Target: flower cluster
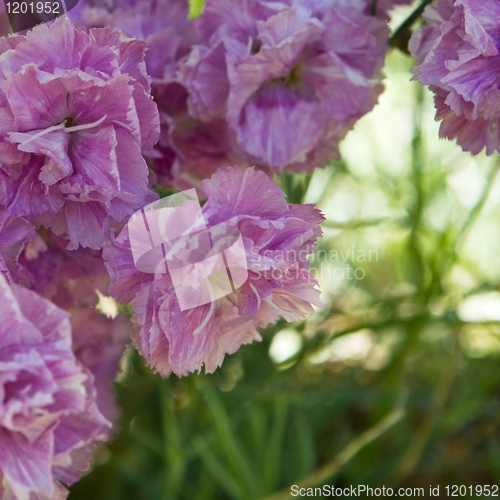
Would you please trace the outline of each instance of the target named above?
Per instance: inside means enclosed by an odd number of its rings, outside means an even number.
[[[435,93],[436,120],[441,120],[440,137],[455,140],[466,151],[477,154],[485,148],[487,155],[500,150],[500,131],[499,127],[500,111],[498,81],[500,73],[498,65],[500,58],[500,34],[498,30],[500,19],[500,4],[495,0],[484,0],[480,2],[473,0],[438,0],[436,4],[426,8],[424,16],[427,23],[414,33],[410,42],[410,49],[418,64],[413,70],[415,77],[430,88]]]
[[[387,11],[396,3],[392,1],[379,2],[375,16],[371,15],[372,2],[367,0],[316,2],[302,0],[298,2],[257,0],[208,0],[200,17],[186,24],[187,4],[181,0],[129,1],[115,3],[88,2],[74,20],[89,25],[109,25],[123,30],[125,34],[145,40],[150,50],[146,59],[148,71],[153,78],[153,92],[161,114],[161,138],[154,151],[148,158],[160,184],[183,188],[211,175],[219,168],[235,164],[256,166],[268,170],[296,169],[305,170],[325,166],[328,160],[339,157],[338,144],[358,119],[373,108],[383,88],[381,70],[388,45]]]
[[[150,86],[144,63],[145,42],[127,39],[121,32],[106,28],[87,31],[83,28],[76,29],[66,16],[51,24],[38,26],[24,36],[17,36],[0,39],[0,203],[11,218],[24,217],[38,225],[49,227],[57,234],[65,234],[69,240],[68,248],[88,247],[99,248],[109,239],[110,226],[115,221],[123,221],[155,195],[148,189],[148,169],[141,152],[151,149],[158,139],[159,121],[157,108],[149,94]]]
[[[129,231],[127,226],[114,241],[103,249],[103,254],[111,279],[110,294],[120,302],[128,303],[134,300],[135,319],[137,326],[133,340],[148,362],[165,377],[173,372],[181,376],[200,369],[205,365],[205,371],[211,373],[221,364],[226,353],[232,354],[242,345],[261,338],[257,328],[276,322],[281,315],[290,322],[313,312],[312,304],[321,308],[320,292],[315,286],[317,282],[308,270],[306,255],[315,252],[315,241],[321,234],[322,213],[311,205],[288,205],[284,199],[282,191],[263,173],[250,168],[244,171],[236,167],[218,171],[210,180],[204,180],[201,187],[208,199],[203,208],[203,215],[208,227],[217,232],[218,228],[233,227],[238,229],[243,240],[248,268],[248,278],[242,287],[222,298],[189,310],[180,310],[170,273],[149,274],[138,271],[133,259]]]
[[[105,439],[110,425],[97,408],[91,375],[76,359],[71,349],[71,330],[68,314],[34,292],[17,285],[10,286],[4,277],[0,274],[0,311],[2,319],[0,327],[0,450],[0,498],[23,500],[31,498],[46,500],[65,498],[67,493],[62,484],[71,485],[79,478],[79,472],[88,466],[89,453],[96,442]]]
[[[381,89],[380,74],[387,35],[385,21],[369,15],[365,0],[347,7],[341,0],[328,5],[274,3],[251,0],[247,19],[238,19],[240,4],[209,3],[199,21],[188,20],[188,4],[182,0],[83,2],[72,13],[90,28],[76,28],[66,16],[22,34],[0,39],[0,286],[2,323],[0,330],[0,498],[17,500],[66,498],[65,486],[74,483],[87,464],[93,446],[107,437],[117,412],[111,387],[128,335],[128,326],[122,317],[111,319],[97,311],[99,293],[110,292],[119,302],[134,302],[134,344],[163,376],[184,375],[202,368],[211,373],[221,364],[226,353],[234,353],[240,346],[261,338],[258,329],[280,319],[294,321],[322,306],[316,279],[309,273],[306,255],[314,252],[323,216],[310,205],[288,205],[281,190],[263,173],[251,167],[219,169],[236,161],[266,169],[309,169],[336,155],[338,141],[359,117],[373,106]],[[213,235],[228,227],[238,232],[248,268],[246,280],[234,291],[190,310],[181,310],[171,273],[149,274],[138,270],[132,257],[127,222],[135,213],[156,200],[146,160],[150,163],[158,181],[183,188],[199,181],[207,199],[202,216]],[[210,92],[226,92],[214,106]],[[215,13],[220,6],[227,9],[226,18]],[[250,120],[257,134],[250,138]]]
[[[185,376],[194,371],[214,372],[227,355],[261,338],[259,330],[283,318],[292,323],[323,306],[315,277],[309,272],[307,255],[314,253],[324,217],[313,205],[288,205],[281,190],[267,175],[290,170],[309,172],[339,157],[339,143],[357,121],[374,107],[382,90],[382,69],[387,48],[389,10],[411,0],[206,0],[202,15],[190,20],[187,0],[81,0],[68,15],[23,34],[0,38],[0,363],[0,497],[7,500],[62,499],[88,463],[92,447],[109,436],[112,421],[118,415],[111,386],[130,331],[123,317],[108,318],[98,311],[98,295],[109,293],[120,303],[134,303],[132,343],[161,376]],[[424,11],[426,23],[413,34],[409,47],[417,61],[414,76],[434,92],[441,137],[454,138],[468,152],[500,152],[498,66],[500,59],[500,3],[496,0],[438,0]],[[152,184],[183,189],[196,186],[207,200],[203,207],[187,195],[185,204],[159,205]],[[134,243],[137,219],[148,236]],[[6,29],[6,11],[0,4],[0,34]]]

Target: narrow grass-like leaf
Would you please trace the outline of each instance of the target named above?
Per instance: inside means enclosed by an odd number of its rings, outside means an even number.
[[[217,437],[217,441],[226,460],[228,467],[230,468],[240,484],[248,494],[248,498],[255,498],[257,494],[257,480],[253,471],[253,465],[247,454],[232,430],[229,417],[224,408],[216,391],[208,384],[203,384],[203,390],[207,396],[206,402],[209,409],[212,422]]]
[[[275,401],[273,425],[271,431],[268,442],[262,485],[262,494],[268,494],[275,490],[278,486],[282,461],[283,444],[286,425],[288,414],[288,403],[286,394],[278,394]]]
[[[212,447],[208,445],[202,437],[195,437],[192,442],[193,446],[206,468],[224,491],[231,497],[238,500],[247,498],[241,486],[234,479],[225,466],[212,451]]]

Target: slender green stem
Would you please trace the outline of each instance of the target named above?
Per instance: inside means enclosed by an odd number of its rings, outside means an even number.
[[[343,223],[344,222],[324,221],[321,226],[325,228],[340,229],[355,229],[373,226],[383,223],[389,220],[388,216],[383,218],[372,219],[362,220],[356,220]]]
[[[494,165],[486,179],[485,187],[481,196],[476,204],[469,213],[468,217],[462,227],[460,232],[456,238],[455,242],[452,247],[453,249],[453,255],[450,263],[448,266],[448,270],[453,264],[459,251],[465,242],[474,224],[477,220],[489,198],[497,176],[500,170],[500,158]]]
[[[238,481],[229,472],[225,463],[219,459],[217,455],[213,453],[214,446],[212,442],[210,446],[200,435],[192,439],[193,446],[196,452],[204,464],[210,474],[221,488],[234,499],[246,499],[246,493]]]
[[[419,19],[427,6],[432,3],[433,0],[424,0],[396,30],[389,40],[389,44],[394,47],[398,48],[405,53],[409,54],[408,47],[408,43],[411,33],[410,29],[416,20]]]
[[[496,178],[500,171],[500,159],[495,163],[487,176],[484,189],[477,202],[470,211],[464,223],[459,230],[453,236],[453,225],[442,234],[438,247],[440,249],[448,249],[444,251],[444,258],[441,258],[441,252],[437,253],[433,259],[430,259],[430,266],[433,274],[431,282],[425,292],[426,297],[431,298],[440,288],[440,282],[442,277],[448,274],[459,257],[460,250],[466,241],[469,234],[488,200],[495,182]]]
[[[180,438],[180,432],[175,411],[172,404],[172,398],[169,392],[170,385],[168,380],[160,379],[160,390],[162,414],[164,453],[166,467],[165,474],[165,483],[164,500],[173,500],[178,497],[184,478],[186,464],[186,460]]]
[[[417,90],[414,120],[414,131],[411,149],[411,158],[413,183],[415,190],[415,199],[414,204],[410,212],[411,224],[411,229],[409,237],[409,252],[412,257],[415,270],[416,270],[416,284],[419,290],[423,289],[423,285],[425,278],[425,262],[422,254],[419,235],[421,222],[425,199],[425,194],[423,186],[422,159],[423,155],[422,124],[423,88],[419,86]]]
[[[288,402],[286,394],[279,394],[276,398],[273,425],[268,440],[268,444],[264,464],[264,468],[262,481],[263,485],[261,492],[266,493],[274,491],[278,485],[282,464],[283,446],[288,415]]]

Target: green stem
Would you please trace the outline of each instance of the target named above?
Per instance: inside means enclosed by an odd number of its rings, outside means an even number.
[[[431,282],[425,292],[426,298],[431,298],[440,288],[440,280],[450,272],[458,258],[460,250],[466,241],[468,236],[489,198],[497,176],[500,171],[500,159],[494,165],[487,176],[484,190],[474,207],[470,211],[465,221],[460,230],[456,232],[455,236],[452,235],[452,228],[446,230],[441,237],[438,248],[449,249],[444,252],[445,256],[441,261],[440,256],[441,252],[437,253],[435,258],[430,260],[430,264],[433,274]]]
[[[414,265],[416,272],[416,284],[419,290],[423,289],[423,285],[425,278],[425,263],[421,249],[419,235],[420,226],[425,199],[425,195],[423,187],[422,160],[422,116],[423,94],[423,89],[420,85],[417,89],[414,123],[414,133],[411,148],[411,158],[413,183],[415,187],[415,201],[410,214],[412,224],[409,239],[409,252],[413,259]]]
[[[409,54],[408,47],[408,42],[411,35],[410,29],[414,22],[421,17],[425,9],[433,0],[424,0],[410,15],[397,29],[391,37],[389,41],[389,45],[399,48],[403,52]]]
[[[160,391],[162,414],[163,440],[164,448],[165,468],[165,483],[164,500],[173,500],[178,498],[184,479],[186,465],[186,461],[180,437],[180,432],[175,411],[172,404],[172,398],[169,390],[171,385],[167,379],[160,379]]]
[[[453,254],[451,263],[448,267],[448,271],[450,269],[457,257],[459,251],[465,242],[474,224],[477,220],[490,196],[493,187],[495,183],[495,180],[500,170],[500,158],[492,168],[486,180],[485,188],[477,203],[470,212],[460,232],[456,238],[455,243],[453,246]]]
[[[389,220],[388,216],[383,218],[372,219],[364,220],[357,220],[346,222],[336,222],[327,220],[322,223],[322,228],[343,229],[355,229],[368,227],[378,225]]]

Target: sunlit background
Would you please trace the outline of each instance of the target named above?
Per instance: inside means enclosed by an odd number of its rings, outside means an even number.
[[[194,374],[187,378],[163,380],[144,366],[144,361],[131,347],[126,352],[116,387],[122,414],[115,439],[96,453],[92,470],[71,489],[70,500],[241,499],[290,498],[290,485],[421,487],[453,485],[491,485],[500,483],[500,401],[499,397],[500,309],[500,186],[498,157],[472,156],[450,141],[440,141],[430,92],[410,80],[412,59],[394,49],[387,58],[385,90],[376,109],[359,122],[340,147],[343,159],[310,176],[293,174],[277,178],[291,202],[315,203],[327,216],[317,254],[310,257],[310,265],[319,281],[326,307],[302,323],[288,324],[284,321],[262,333],[264,341],[240,348],[214,375]],[[102,297],[101,310],[113,314],[114,303]],[[391,21],[396,26],[409,12],[402,8]]]

